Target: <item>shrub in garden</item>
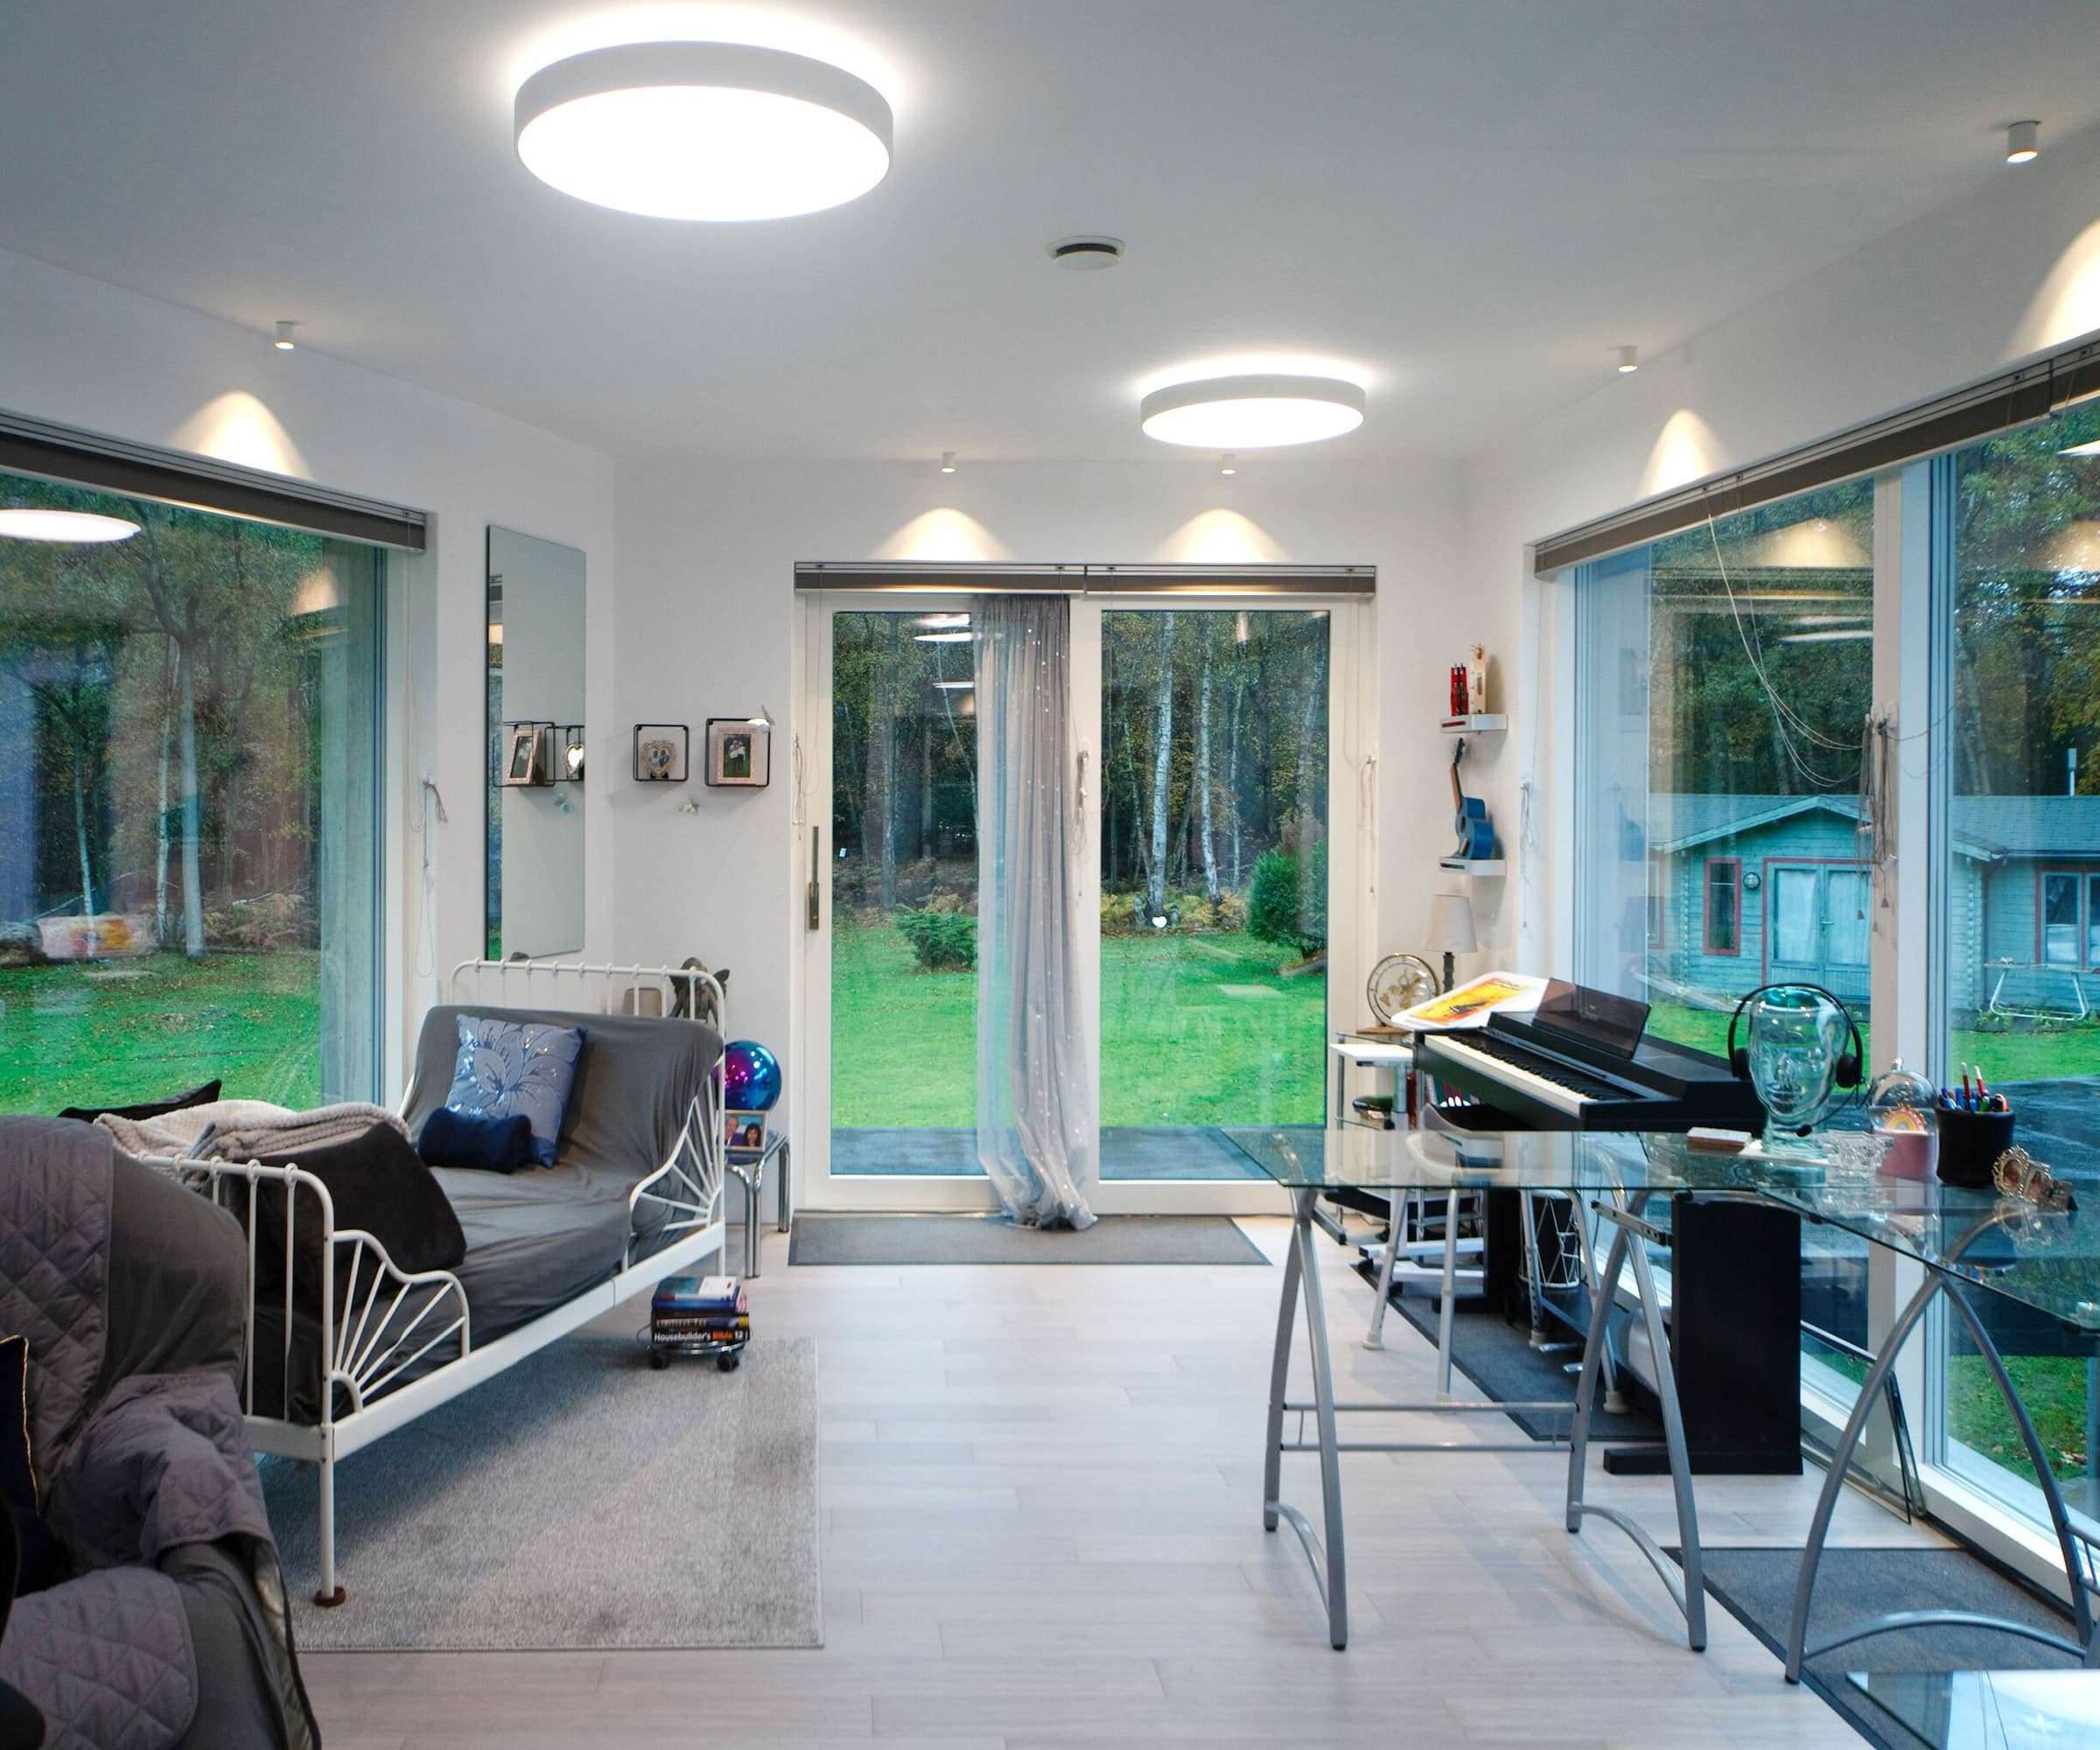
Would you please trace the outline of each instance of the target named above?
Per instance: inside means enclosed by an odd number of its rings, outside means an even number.
[[[1273,849],[1264,853],[1256,864],[1246,904],[1247,930],[1258,939],[1297,949],[1302,957],[1308,957],[1325,946],[1326,932],[1326,845],[1322,839],[1298,850]]]
[[[895,924],[912,947],[918,967],[928,971],[969,970],[976,965],[976,919],[957,908],[952,899],[946,906],[936,901],[917,910],[902,910],[895,914]]]

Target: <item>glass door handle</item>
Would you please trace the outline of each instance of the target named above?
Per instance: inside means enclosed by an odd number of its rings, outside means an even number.
[[[818,828],[813,824],[810,829],[811,844],[811,858],[809,876],[806,891],[807,918],[805,926],[809,932],[821,930],[819,833]]]

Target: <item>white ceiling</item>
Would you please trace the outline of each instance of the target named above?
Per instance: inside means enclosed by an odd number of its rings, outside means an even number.
[[[1106,458],[1168,454],[1137,432],[1138,394],[1173,367],[1253,354],[1334,362],[1371,388],[1369,419],[1334,455],[1462,454],[1609,381],[1612,346],[1635,341],[1648,357],[1986,178],[2020,175],[1998,163],[2006,121],[2040,116],[2046,144],[2100,119],[2100,30],[2085,0],[784,0],[778,6],[629,5],[547,0],[17,0],[0,63],[0,245],[267,331],[290,316],[311,347],[507,411],[624,456],[676,452],[839,456]],[[895,164],[885,185],[845,209],[766,225],[682,226],[592,209],[536,184],[514,159],[508,105],[516,83],[546,59],[598,42],[710,33],[822,51],[876,80],[897,110]],[[1127,263],[1101,275],[1054,270],[1043,245],[1082,230],[1126,238]]]

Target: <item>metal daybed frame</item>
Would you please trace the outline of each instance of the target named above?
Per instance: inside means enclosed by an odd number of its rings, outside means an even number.
[[[670,1154],[629,1194],[630,1230],[624,1263],[610,1278],[486,1345],[473,1342],[466,1292],[452,1271],[402,1271],[368,1231],[338,1228],[327,1186],[298,1166],[189,1159],[153,1161],[233,1212],[245,1211],[248,1310],[242,1397],[251,1440],[257,1451],[318,1465],[319,1606],[341,1604],[346,1594],[335,1578],[334,1465],[710,1254],[725,1251],[723,1064],[719,1057],[689,1109]],[[323,1224],[318,1352],[325,1364],[318,1416],[311,1422],[255,1412],[257,1370],[278,1368],[282,1405],[291,1406],[296,1341],[290,1269],[284,1270],[283,1338],[277,1354],[257,1355],[255,1320],[258,1192],[271,1182],[284,1186],[284,1257],[290,1259],[299,1198],[312,1198]],[[723,986],[705,970],[598,963],[467,961],[453,968],[446,1000],[500,1006],[560,1007],[610,1014],[636,990],[654,992],[666,1016],[678,1007],[727,1036]],[[667,1207],[668,1217],[651,1250],[639,1256],[631,1213],[646,1199]],[[436,1367],[410,1377],[411,1369],[449,1352]],[[338,1414],[339,1394],[350,1406]]]

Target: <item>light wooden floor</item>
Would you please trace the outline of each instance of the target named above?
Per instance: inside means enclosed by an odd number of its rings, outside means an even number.
[[[1345,1460],[1353,1644],[1334,1654],[1296,1539],[1259,1528],[1261,1436],[1278,1271],[1257,1268],[787,1268],[784,1241],[771,1235],[752,1314],[764,1332],[817,1338],[823,1380],[822,1486],[827,1646],[816,1652],[316,1654],[304,1662],[329,1750],[661,1750],[667,1745],[1005,1746],[1182,1744],[1614,1746],[1856,1746],[1860,1740],[1716,1605],[1705,1655],[1688,1653],[1665,1592],[1628,1540],[1600,1522],[1572,1539],[1557,1521],[1564,1462],[1559,1456],[1354,1455]],[[1359,1347],[1371,1292],[1322,1244],[1342,1396],[1427,1395],[1431,1352],[1402,1320],[1389,1320],[1386,1353]],[[1820,1473],[1799,1480],[1703,1478],[1698,1500],[1708,1544],[1798,1543]],[[1671,1542],[1667,1480],[1599,1478],[1593,1497],[1631,1507]],[[1900,1543],[1922,1537],[1855,1496],[1840,1506],[1838,1541]],[[1316,1460],[1286,1459],[1286,1495],[1316,1508]],[[1285,1223],[1245,1223],[1271,1256],[1281,1251]]]

